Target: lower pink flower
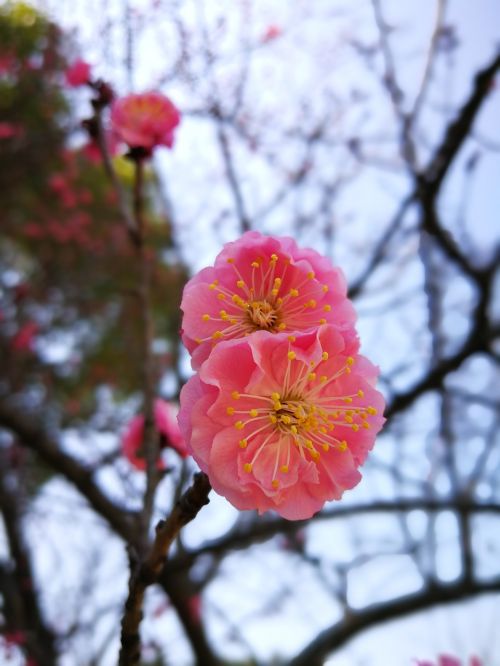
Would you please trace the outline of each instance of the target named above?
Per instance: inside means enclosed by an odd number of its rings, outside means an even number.
[[[373,388],[378,372],[370,362],[357,354],[358,344],[356,340],[347,341],[333,326],[322,326],[315,331],[293,335],[258,331],[247,337],[231,340],[216,346],[197,374],[182,389],[179,425],[191,452],[203,471],[207,473],[215,491],[224,496],[238,509],[256,509],[261,513],[271,509],[288,519],[307,519],[318,511],[326,501],[340,498],[345,490],[354,487],[361,478],[358,468],[364,461],[384,420],[381,415],[384,405],[383,396]]]
[[[172,448],[182,457],[187,457],[189,454],[177,423],[176,416],[177,411],[173,405],[161,399],[157,399],[154,404],[155,427],[160,437],[160,449]],[[134,467],[140,470],[146,470],[146,462],[143,451],[144,418],[141,414],[131,420],[122,438],[122,453]],[[159,459],[156,466],[160,469],[164,469],[165,465],[163,460]]]

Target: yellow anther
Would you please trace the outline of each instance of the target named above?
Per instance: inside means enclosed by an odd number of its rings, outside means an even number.
[[[219,339],[223,337],[223,333],[221,331],[217,330],[212,334],[212,338],[215,339]]]
[[[371,406],[370,405],[367,409],[368,413],[372,415],[376,415],[378,413],[377,409]]]
[[[234,425],[236,429],[241,430],[244,428],[244,423],[240,420],[234,424]]]
[[[244,471],[248,473],[250,473],[252,471],[252,467],[251,463],[245,463],[243,467]]]
[[[260,265],[258,261],[253,261],[251,264],[252,267],[255,268],[259,268]]]
[[[291,417],[285,414],[280,417],[281,422],[282,422],[287,425],[289,425],[291,422]]]
[[[307,278],[310,279],[314,279],[315,275],[316,274],[312,271],[307,273]]]
[[[351,424],[353,423],[353,419],[352,416],[347,415],[346,414],[344,418],[347,423]]]
[[[271,484],[273,488],[277,489],[278,488],[280,484],[278,479],[274,479]]]
[[[346,360],[347,365],[352,366],[354,363],[354,358],[352,356],[348,356]]]
[[[329,304],[325,305],[324,304],[323,310],[326,312],[330,312],[332,308],[331,305],[327,305]]]
[[[322,354],[322,360],[324,361],[328,360],[329,356],[328,352],[324,351]]]
[[[274,262],[278,261],[278,256],[276,254],[272,254],[270,258],[271,263],[272,262]]]
[[[233,415],[235,411],[235,409],[233,407],[229,406],[226,409],[226,413],[229,415]]]
[[[359,429],[359,425],[357,424],[353,424],[351,427],[353,431],[357,432]]]
[[[313,444],[312,440],[308,439],[306,439],[305,442],[306,446],[309,448],[313,447]]]
[[[217,298],[220,300],[224,300],[226,299],[226,295],[223,293],[219,293],[218,295],[217,293]]]
[[[324,284],[323,286],[322,284],[322,289],[324,293],[326,293],[330,290],[329,289],[328,285]]]
[[[328,321],[324,318],[322,318],[319,320],[319,324],[322,325],[326,324],[327,322]]]
[[[353,402],[352,398],[350,397],[344,397],[343,400],[345,403],[349,404]]]
[[[351,374],[351,369],[350,367],[346,367],[345,369],[345,373],[347,374]]]
[[[227,261],[228,264],[233,264],[234,262],[234,258],[228,258]]]
[[[270,420],[272,424],[276,424],[278,420],[276,416],[273,414],[269,414],[269,420]]]
[[[209,290],[215,290],[217,285],[215,282],[214,282],[209,285]]]
[[[339,447],[338,447],[340,451],[344,451],[347,450],[347,442],[346,440],[342,440],[339,444]]]
[[[366,421],[362,421],[361,426],[365,429],[370,429],[370,424]]]
[[[327,381],[328,377],[326,375],[322,375],[321,377],[320,375],[320,380],[319,380],[321,383],[325,383]]]
[[[245,286],[245,282],[243,280],[239,280],[236,282],[236,286],[240,288],[244,288]]]
[[[234,390],[233,392],[232,390],[231,396],[234,400],[238,400],[240,397],[240,395],[238,391]]]
[[[277,306],[281,306],[283,302],[283,299],[281,298],[277,298],[276,300],[276,304]]]
[[[281,397],[279,393],[277,392],[273,392],[271,395],[271,399],[274,401],[279,401]]]
[[[239,442],[239,443],[240,448],[244,448],[243,449],[247,447],[248,443],[247,439],[241,439]]]
[[[282,330],[281,331],[286,329],[286,324],[283,322],[278,325],[278,330]]]
[[[293,351],[289,351],[287,355],[289,360],[294,360],[296,357],[296,353]]]
[[[273,296],[277,296],[279,292],[279,289],[277,288],[273,288],[271,291],[271,295]]]
[[[254,418],[258,416],[258,410],[256,409],[251,409],[249,412],[250,416]]]
[[[208,314],[203,314],[202,316],[202,320],[205,321],[209,321],[210,319],[210,315]]]
[[[277,276],[274,280],[274,285],[277,289],[278,288],[280,287],[282,283],[282,279],[278,277]]]
[[[315,450],[311,450],[310,453],[313,460],[317,460],[321,457],[320,456],[319,452]]]
[[[289,292],[292,297],[297,297],[299,294],[299,290],[295,288],[291,288]]]
[[[312,372],[311,371],[308,375],[308,380],[312,382],[313,381],[316,379],[316,373]]]
[[[229,320],[232,325],[236,325],[238,322],[238,320],[236,319],[231,319]]]
[[[315,308],[317,304],[316,300],[314,299],[310,299],[306,305],[306,307]]]
[[[286,338],[291,342],[295,342],[296,340],[295,336],[291,335]]]
[[[358,397],[364,397],[364,393],[363,390],[359,389],[357,393]]]
[[[298,430],[296,426],[294,425],[293,424],[290,428],[290,429],[293,434],[298,434]]]
[[[278,410],[282,409],[282,403],[278,400],[273,403],[273,407],[275,411],[280,411]]]
[[[282,467],[281,465],[280,471],[283,473],[288,473],[289,471],[289,467],[287,465],[283,465]]]
[[[327,452],[329,449],[329,445],[325,443],[326,444],[322,444],[322,447],[325,452]]]

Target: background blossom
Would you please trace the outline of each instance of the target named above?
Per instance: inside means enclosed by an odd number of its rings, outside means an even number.
[[[182,457],[186,457],[188,452],[178,426],[176,419],[176,408],[169,403],[160,399],[156,399],[154,406],[155,427],[160,436],[160,449],[168,448],[172,448]],[[122,453],[129,461],[133,466],[140,470],[146,470],[146,460],[141,450],[143,442],[144,424],[144,417],[141,415],[137,415],[130,421],[122,438]],[[159,459],[157,465],[160,470],[165,467],[163,460]]]

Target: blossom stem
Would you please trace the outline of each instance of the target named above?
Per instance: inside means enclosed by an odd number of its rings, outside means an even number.
[[[134,245],[136,249],[139,268],[139,291],[142,343],[142,387],[144,399],[143,411],[144,415],[144,423],[143,446],[146,464],[146,487],[144,495],[142,518],[142,535],[144,547],[149,541],[149,526],[153,509],[154,496],[158,480],[158,475],[156,464],[159,453],[159,442],[155,432],[154,415],[155,381],[152,352],[152,342],[154,338],[154,327],[152,314],[151,293],[151,273],[152,263],[149,256],[147,244],[147,222],[144,212],[143,190],[144,186],[144,164],[142,158],[134,158],[135,170],[133,197],[133,208],[135,225],[137,236]]]

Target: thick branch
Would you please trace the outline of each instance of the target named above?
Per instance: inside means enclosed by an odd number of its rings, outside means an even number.
[[[138,663],[140,658],[140,644],[139,627],[142,617],[142,607],[146,588],[159,580],[169,548],[183,526],[194,519],[203,506],[209,502],[208,497],[211,487],[207,476],[203,472],[195,475],[193,485],[181,496],[167,520],[158,523],[154,542],[147,556],[130,575],[129,592],[122,620],[120,666],[132,666]]]
[[[12,576],[11,581],[15,589],[15,605],[18,617],[10,618],[16,623],[15,630],[25,633],[25,647],[28,653],[39,666],[52,666],[56,664],[57,654],[55,642],[55,635],[45,623],[39,605],[32,573],[30,554],[23,540],[21,531],[19,505],[19,499],[9,486],[3,472],[0,476],[0,504],[2,516],[4,521],[11,558],[15,566]],[[3,468],[4,461],[0,460],[0,464]]]
[[[496,578],[487,582],[476,582],[464,579],[451,584],[439,584],[426,587],[416,593],[378,604],[373,605],[365,610],[358,611],[354,610],[350,611],[343,621],[324,631],[316,638],[297,656],[289,662],[289,666],[322,666],[327,655],[343,646],[350,640],[363,631],[373,626],[378,626],[385,622],[402,617],[443,604],[449,604],[490,592],[500,592],[500,578]]]
[[[133,543],[135,536],[135,515],[117,506],[104,495],[94,481],[92,472],[79,462],[61,450],[44,429],[36,424],[32,413],[21,412],[0,402],[0,425],[16,434],[22,445],[31,449],[51,468],[61,474],[76,487],[98,514],[106,520],[115,532],[128,542]]]

